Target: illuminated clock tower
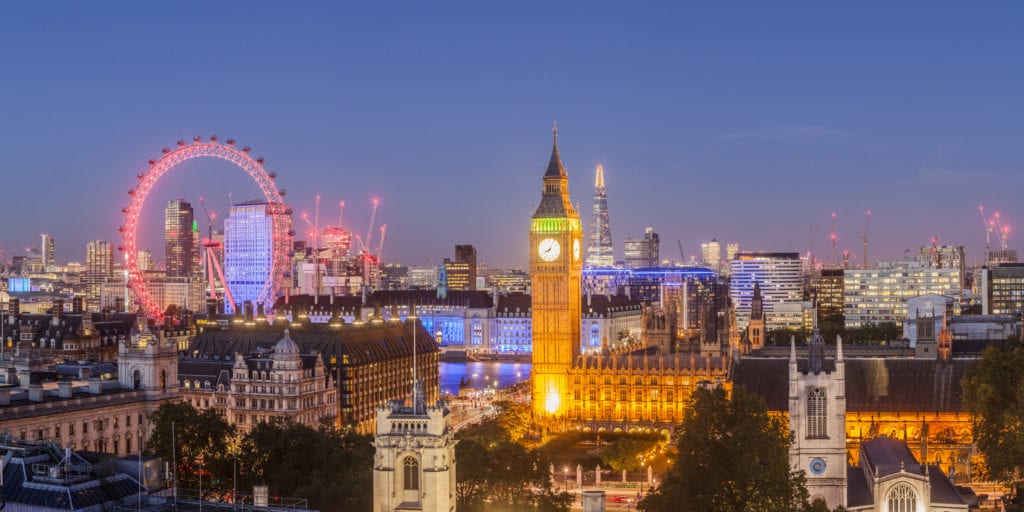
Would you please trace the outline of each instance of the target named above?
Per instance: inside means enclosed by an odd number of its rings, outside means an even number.
[[[582,249],[582,230],[578,214],[571,204],[568,188],[568,177],[559,155],[557,125],[555,125],[553,147],[550,160],[544,176],[541,203],[532,217],[530,232],[530,262],[532,293],[532,328],[533,342],[532,365],[532,402],[535,417],[558,417],[567,413],[569,373],[574,357],[580,353]]]

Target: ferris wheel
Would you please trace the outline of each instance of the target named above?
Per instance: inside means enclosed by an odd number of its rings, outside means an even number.
[[[139,266],[137,241],[140,215],[146,199],[160,178],[185,161],[205,157],[222,159],[234,164],[249,175],[261,189],[267,204],[267,214],[272,219],[271,238],[271,260],[270,271],[256,301],[271,306],[289,273],[289,254],[293,233],[290,222],[291,210],[283,203],[284,189],[278,189],[275,183],[276,173],[265,171],[263,157],[252,158],[250,147],[237,148],[235,140],[229,139],[222,144],[215,134],[205,141],[199,136],[193,137],[191,144],[181,139],[174,149],[164,148],[159,159],[149,160],[149,168],[137,175],[138,185],[129,191],[130,201],[128,206],[121,209],[125,216],[124,224],[118,228],[122,235],[122,245],[118,248],[124,255],[128,272],[128,285],[148,317],[162,321],[164,313],[148,289]],[[225,298],[236,309],[222,271],[217,264],[216,269],[225,290]],[[211,298],[216,298],[214,282],[213,265],[208,265]],[[207,239],[203,243],[208,248],[215,243]]]

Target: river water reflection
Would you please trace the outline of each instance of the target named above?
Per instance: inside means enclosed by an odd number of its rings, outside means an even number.
[[[439,362],[440,392],[457,395],[460,381],[464,377],[472,382],[474,388],[481,390],[485,387],[491,387],[495,381],[499,389],[509,386],[523,380],[527,380],[530,376],[531,364],[523,362],[504,362],[492,361],[488,362]]]

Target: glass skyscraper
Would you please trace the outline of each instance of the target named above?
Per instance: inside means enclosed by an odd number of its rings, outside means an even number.
[[[232,206],[224,224],[224,267],[225,279],[235,302],[240,307],[247,300],[255,304],[260,293],[269,279],[272,268],[273,218],[266,202],[250,201]],[[232,306],[225,301],[225,313],[234,313]]]
[[[611,237],[609,216],[603,170],[603,165],[598,165],[596,171],[594,197],[592,209],[590,241],[586,261],[587,267],[611,267],[615,265],[613,247]]]
[[[194,274],[193,262],[196,249],[192,231],[194,216],[191,204],[183,199],[177,199],[168,202],[165,212],[165,256],[166,272],[168,277],[186,277]]]

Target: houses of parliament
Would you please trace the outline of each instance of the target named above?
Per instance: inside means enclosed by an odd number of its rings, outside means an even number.
[[[569,199],[568,176],[560,156],[556,126],[550,159],[544,174],[541,200],[530,221],[533,346],[532,385],[532,412],[539,423],[553,429],[669,431],[682,420],[692,393],[698,388],[720,386],[730,391],[737,384],[763,396],[770,412],[795,420],[807,415],[793,409],[807,393],[832,393],[841,388],[842,397],[829,395],[829,404],[842,404],[842,409],[830,412],[845,416],[845,435],[836,440],[847,447],[845,461],[829,460],[834,465],[856,464],[862,442],[882,436],[904,441],[922,463],[937,464],[959,479],[969,478],[972,463],[976,461],[969,414],[963,408],[960,380],[970,360],[949,349],[949,335],[937,332],[933,340],[936,350],[914,356],[890,347],[847,346],[843,381],[825,388],[801,379],[796,386],[789,363],[801,353],[800,370],[806,371],[807,351],[803,347],[780,351],[764,346],[765,329],[760,297],[756,292],[749,325],[739,333],[727,302],[719,311],[706,311],[698,340],[684,342],[676,339],[677,321],[672,307],[646,306],[643,316],[644,349],[626,353],[585,354],[581,349],[582,228],[579,215]]]

